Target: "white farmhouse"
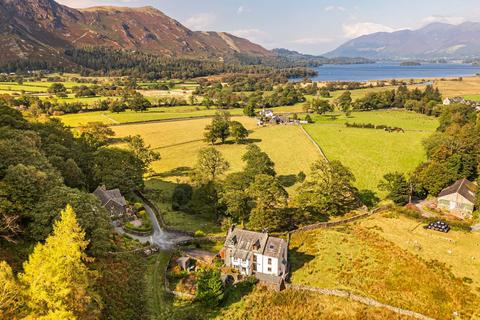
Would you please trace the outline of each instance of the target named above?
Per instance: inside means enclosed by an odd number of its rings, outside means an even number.
[[[438,207],[448,211],[462,219],[470,217],[473,211],[476,202],[476,198],[477,186],[476,184],[466,179],[462,179],[457,181],[452,185],[442,190],[438,196]]]
[[[288,244],[286,240],[280,238],[272,237],[266,232],[257,232],[235,228],[233,224],[228,231],[225,243],[220,254],[224,261],[225,265],[236,269],[243,275],[249,276],[253,275],[260,280],[277,286],[281,288],[288,274]]]

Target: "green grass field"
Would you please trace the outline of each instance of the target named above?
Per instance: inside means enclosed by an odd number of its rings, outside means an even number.
[[[426,138],[433,133],[434,129],[437,125],[437,119],[403,111],[381,111],[377,112],[367,112],[355,113],[347,120],[344,115],[333,120],[328,116],[315,116],[316,123],[304,126],[306,130],[321,147],[328,159],[333,160],[339,160],[353,172],[356,178],[356,186],[360,189],[367,189],[378,192],[377,184],[386,173],[396,171],[407,173],[415,169],[426,157],[422,142]],[[389,133],[382,130],[355,128],[348,128],[343,124],[347,121],[361,123],[385,124],[391,126],[398,126],[405,129],[406,133]],[[384,193],[379,191],[379,195],[384,196]]]
[[[333,229],[324,229],[294,234],[291,239],[290,246],[290,261],[292,265],[292,282],[318,287],[343,289],[362,294],[388,304],[422,313],[437,319],[450,319],[453,313],[458,312],[461,319],[475,318],[479,316],[477,306],[480,301],[473,288],[454,276],[448,267],[438,262],[425,260],[384,239],[376,233],[358,225],[352,225]]]

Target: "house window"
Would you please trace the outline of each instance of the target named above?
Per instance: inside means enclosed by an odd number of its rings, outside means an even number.
[[[253,261],[256,262],[257,262],[257,257],[255,254],[253,257]]]
[[[271,267],[268,267],[267,271],[268,269],[268,272],[270,272],[272,271]]]
[[[270,265],[272,262],[271,258],[268,258],[268,264]]]

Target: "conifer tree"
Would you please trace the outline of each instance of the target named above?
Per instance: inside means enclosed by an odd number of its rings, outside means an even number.
[[[99,301],[96,294],[92,289],[96,276],[95,272],[89,270],[86,263],[93,261],[85,253],[88,242],[85,238],[85,233],[79,226],[73,208],[69,205],[62,211],[60,220],[55,222],[53,232],[46,240],[44,244],[37,244],[29,258],[24,264],[24,273],[19,275],[19,280],[24,287],[27,304],[33,318],[56,319],[72,319],[76,317],[82,319],[94,318],[99,310]]]

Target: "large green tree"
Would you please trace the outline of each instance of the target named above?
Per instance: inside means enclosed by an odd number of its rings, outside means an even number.
[[[388,192],[387,199],[391,200],[395,203],[399,205],[404,205],[409,202],[410,192],[410,188],[408,183],[404,175],[398,172],[394,172],[392,173],[388,173],[383,176],[383,180],[379,183],[378,187],[380,190]]]
[[[301,213],[306,221],[313,221],[321,219],[326,216],[341,215],[359,206],[357,198],[354,191],[353,183],[355,179],[351,171],[338,161],[329,161],[319,160],[312,165],[310,175],[299,188],[296,200]]]
[[[252,179],[257,175],[260,174],[265,174],[273,176],[277,175],[274,169],[274,162],[270,158],[267,153],[263,152],[257,145],[252,144],[247,146],[247,152],[242,156],[242,160],[245,162],[244,173]]]
[[[145,167],[143,162],[132,152],[127,150],[116,148],[100,148],[94,155],[92,171],[93,171],[93,178],[95,185],[104,185],[108,188],[118,188],[125,194],[131,193],[135,190],[142,190],[144,186],[143,176],[145,172]]]
[[[286,211],[288,194],[276,177],[265,174],[258,174],[253,182],[247,190],[247,194],[254,200],[254,207],[251,212],[248,226],[253,230],[257,230],[260,231],[265,229],[270,231],[279,230],[287,224],[287,218]]]

